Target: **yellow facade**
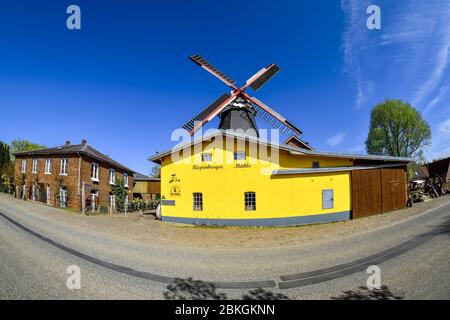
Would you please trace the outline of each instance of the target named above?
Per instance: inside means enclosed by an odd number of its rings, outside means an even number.
[[[268,157],[261,146],[254,148],[254,143],[233,141],[231,148],[208,142],[202,142],[190,147],[176,155],[177,159],[173,159],[171,154],[161,157],[161,178],[162,214],[163,220],[187,223],[229,225],[287,225],[331,221],[349,219],[351,207],[350,173],[346,172],[313,173],[290,175],[274,175],[272,170],[295,168],[312,168],[314,162],[319,162],[321,167],[352,166],[352,159],[293,154],[285,150],[279,150],[278,156]],[[244,192],[256,192],[256,210],[245,210],[244,199]],[[333,194],[332,208],[323,209],[323,190],[332,190]],[[193,193],[202,193],[202,211],[194,210]],[[233,152],[246,150],[246,160],[234,160]],[[211,161],[202,161],[202,153],[212,153]]]

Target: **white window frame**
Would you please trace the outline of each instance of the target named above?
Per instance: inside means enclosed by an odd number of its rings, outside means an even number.
[[[32,173],[37,173],[38,163],[38,159],[33,159],[32,162]]]
[[[52,166],[52,160],[51,158],[47,158],[46,160],[45,167],[45,174],[51,174]]]
[[[125,173],[123,174],[124,180],[124,186],[128,188],[129,186],[129,177],[127,173]]]
[[[97,182],[99,182],[99,165],[97,163],[93,162],[91,164],[91,180]]]
[[[27,163],[26,159],[22,159],[21,167],[21,171],[22,173],[26,173],[26,167]]]
[[[68,174],[68,158],[61,158],[60,163],[60,175],[63,176],[67,176]]]
[[[114,168],[113,170],[111,167],[109,174],[109,182],[111,185],[115,185],[116,176],[116,172]]]

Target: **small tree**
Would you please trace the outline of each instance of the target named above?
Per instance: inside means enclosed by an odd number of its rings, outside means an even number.
[[[371,116],[369,133],[366,142],[366,149],[369,154],[394,156],[401,157],[414,157],[419,158],[423,153],[423,148],[431,144],[431,132],[428,123],[421,117],[420,113],[409,104],[400,100],[388,99],[383,102],[375,106],[371,112]]]
[[[115,197],[116,206],[121,207],[125,207],[126,200],[128,195],[128,189],[125,187],[124,180],[116,177],[114,185],[111,185],[111,192]],[[125,212],[126,214],[126,210],[125,208]]]
[[[0,175],[3,174],[9,174],[11,165],[10,150],[9,145],[1,141],[0,142]]]
[[[46,146],[33,143],[25,139],[26,140],[18,139],[13,139],[11,143],[10,153],[10,157],[13,161],[14,159],[14,153],[19,152],[26,151],[30,151],[40,149],[44,149],[47,147]]]
[[[157,165],[153,166],[151,170],[150,177],[155,178],[161,178],[161,167],[160,165]]]

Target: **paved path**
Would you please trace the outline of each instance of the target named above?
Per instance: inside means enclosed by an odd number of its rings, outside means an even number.
[[[30,210],[26,211],[16,205],[18,200],[10,198],[2,198],[0,204],[0,298],[26,299],[31,298],[44,299],[61,298],[99,299],[118,298],[132,299],[141,298],[161,298],[166,285],[175,277],[185,278],[190,277],[214,283],[231,298],[240,297],[251,288],[262,287],[296,298],[327,298],[339,296],[346,290],[354,290],[365,284],[367,276],[365,272],[368,265],[378,264],[382,272],[382,284],[406,298],[450,298],[450,280],[447,275],[450,270],[450,203],[397,224],[370,232],[324,243],[274,249],[192,249],[169,247],[119,240],[104,234],[95,233],[50,219]],[[82,290],[67,290],[66,285],[66,267],[76,264],[81,268],[82,280]]]

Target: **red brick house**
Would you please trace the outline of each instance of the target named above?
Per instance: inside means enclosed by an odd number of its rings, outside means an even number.
[[[51,148],[15,153],[15,160],[14,177],[17,197],[29,199],[46,203],[52,206],[66,207],[78,210],[83,210],[83,202],[86,210],[102,211],[106,212],[111,208],[115,208],[115,198],[111,191],[111,187],[117,178],[123,179],[128,190],[128,197],[127,201],[131,202],[133,194],[133,179],[134,171],[129,169],[93,148],[84,140],[79,144],[73,145],[68,142],[62,146]]]

